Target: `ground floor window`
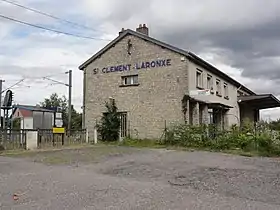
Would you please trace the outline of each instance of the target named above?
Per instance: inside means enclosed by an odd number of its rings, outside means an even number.
[[[120,137],[123,138],[128,136],[128,121],[127,112],[120,112],[118,113],[120,117]],[[109,113],[103,113],[104,117],[105,116]]]
[[[209,116],[208,121],[209,124],[213,124],[214,123],[213,114],[213,109],[208,109],[208,118]]]
[[[121,119],[120,128],[120,137],[122,137],[123,138],[128,136],[128,125],[127,112],[121,112],[120,115],[120,121]]]

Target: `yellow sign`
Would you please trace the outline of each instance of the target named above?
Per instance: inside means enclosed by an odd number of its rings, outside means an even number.
[[[53,129],[53,133],[56,134],[64,134],[65,132],[65,128],[61,127],[54,127]]]

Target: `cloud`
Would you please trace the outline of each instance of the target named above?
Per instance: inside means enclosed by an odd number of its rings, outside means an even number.
[[[274,0],[269,2],[250,0],[245,1],[237,0],[233,1],[214,0],[210,1],[204,0],[200,1],[190,0],[179,0],[175,2],[171,0],[162,1],[158,0],[146,1],[140,1],[132,0],[127,3],[127,1],[97,1],[87,0],[85,2],[86,10],[102,19],[102,23],[112,30],[119,31],[122,27],[134,29],[140,23],[146,23],[150,28],[151,36],[155,37],[181,48],[192,51],[199,55],[250,88],[257,92],[264,93],[272,93],[276,95],[280,95],[279,83],[280,75],[280,45],[279,28],[280,14],[278,10],[280,7],[280,1]]]
[[[150,29],[151,36],[167,42],[174,45],[194,52],[218,67],[256,92],[280,94],[279,84],[280,74],[279,68],[280,64],[280,30],[278,26],[280,15],[278,11],[280,4],[279,0],[262,1],[250,0],[244,1],[238,0],[232,1],[214,0],[210,1],[204,0],[199,1],[191,0],[167,0],[163,1],[157,0],[105,0],[101,1],[95,0],[85,0],[81,1],[69,0],[66,5],[64,1],[47,0],[22,0],[20,3],[61,17],[65,19],[85,25],[87,28],[78,27],[13,6],[0,1],[0,14],[5,15],[36,24],[81,35],[91,36],[106,39],[114,39],[121,27],[135,29],[139,23],[147,23]],[[0,19],[0,73],[2,77],[8,78],[5,85],[9,86],[20,78],[41,77],[48,75],[55,75],[53,78],[67,83],[67,75],[62,74],[69,69],[73,69],[74,77],[74,95],[76,107],[80,107],[82,102],[82,73],[77,69],[79,65],[105,45],[108,41],[85,40],[35,29],[6,20]],[[67,94],[67,88],[38,79],[27,79],[22,84],[22,88],[15,89],[18,101],[22,103],[36,103],[54,91],[58,91],[62,94]],[[28,97],[24,92],[28,90]],[[266,113],[272,113],[269,109]]]
[[[78,70],[78,66],[89,56],[97,50],[101,48],[106,42],[77,38],[33,28],[0,18],[0,24],[1,28],[0,35],[1,40],[0,45],[0,71],[1,79],[5,79],[4,89],[12,86],[24,78],[24,80],[12,88],[15,93],[15,102],[25,104],[37,104],[52,93],[57,92],[58,94],[68,96],[68,87],[42,78],[49,75],[51,79],[64,83],[68,83],[68,76],[64,73],[72,68],[73,72],[73,102],[76,108],[80,110],[82,103],[82,72]],[[0,14],[31,23],[72,33],[83,35],[100,37],[106,35],[98,31],[83,28],[34,13],[0,1]],[[51,1],[42,0],[30,1],[25,0],[19,3],[47,12],[55,14],[62,18],[75,22],[77,21],[75,17],[80,15],[79,21],[84,25],[82,21],[86,17],[82,15],[84,11],[80,9],[80,4],[76,1],[68,1],[67,5],[53,0]],[[64,8],[62,13],[61,10],[62,6]]]

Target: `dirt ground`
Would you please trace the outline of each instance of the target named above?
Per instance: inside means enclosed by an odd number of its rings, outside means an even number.
[[[168,209],[182,209],[193,210],[197,209],[208,210],[225,210],[230,209],[243,210],[264,210],[280,209],[280,168],[279,159],[241,157],[232,155],[204,152],[189,152],[159,149],[141,149],[112,146],[98,146],[94,147],[42,152],[30,152],[7,154],[0,156],[0,210],[25,210],[42,209],[59,210],[118,209],[122,210],[129,209],[157,209],[161,210]],[[18,196],[12,199],[15,192]]]

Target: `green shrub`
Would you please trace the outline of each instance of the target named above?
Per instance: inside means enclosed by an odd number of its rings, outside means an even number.
[[[104,114],[99,125],[97,125],[98,132],[99,132],[103,141],[116,141],[119,139],[120,123],[120,116],[118,112],[118,109],[115,103],[115,100],[112,100],[110,103],[106,102],[107,113]]]
[[[124,140],[118,144],[122,146],[139,147],[162,147],[162,146],[159,141],[153,140],[144,139],[142,140],[128,138],[124,138],[126,139],[122,139]]]
[[[280,154],[280,137],[279,133],[271,132],[268,126],[264,124],[258,125],[254,125],[254,123],[244,121],[242,128],[236,125],[232,126],[228,131],[224,131],[212,125],[206,126],[205,125],[201,126],[181,125],[170,127],[166,131],[165,139],[160,143],[167,145],[187,147],[198,148],[208,148],[214,150],[233,150],[240,149],[245,152],[249,152],[254,151],[259,152],[263,154]]]
[[[165,137],[163,144],[170,145],[182,146],[187,147],[204,147],[207,142],[207,127],[205,126],[198,126],[182,125],[178,125],[180,126],[175,126],[169,129],[167,129]]]
[[[4,151],[5,149],[4,145],[1,145],[0,143],[0,151]]]

